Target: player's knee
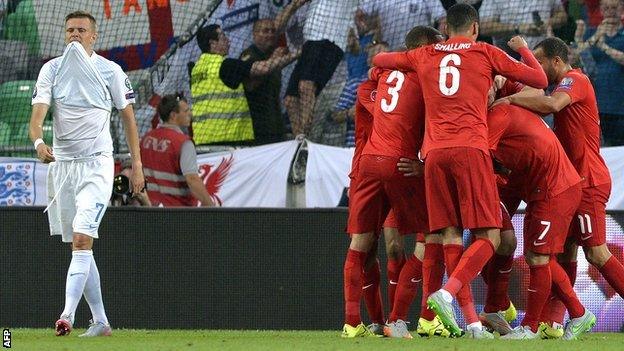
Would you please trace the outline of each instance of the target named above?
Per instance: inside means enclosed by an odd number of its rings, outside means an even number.
[[[511,255],[514,253],[517,246],[517,241],[513,230],[502,231],[500,238],[500,243],[496,251],[497,255],[506,256]]]
[[[591,264],[597,267],[602,267],[608,260],[612,256],[605,243],[603,245],[591,247],[584,247],[584,250],[587,261]]]
[[[549,263],[550,259],[550,255],[536,253],[530,250],[526,252],[525,256],[525,260],[529,266],[545,265]]]
[[[74,251],[79,250],[91,250],[93,245],[93,238],[84,234],[74,233],[72,243],[72,248]]]
[[[374,244],[375,240],[374,234],[372,232],[370,233],[356,234],[352,235],[350,246],[349,249],[362,252],[369,252]]]

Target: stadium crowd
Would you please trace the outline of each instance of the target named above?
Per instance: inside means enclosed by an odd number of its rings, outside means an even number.
[[[353,146],[353,129],[354,93],[369,67],[366,57],[371,51],[383,49],[384,44],[391,50],[401,50],[403,37],[413,25],[430,25],[440,29],[444,27],[446,11],[456,1],[371,1],[341,2],[339,6],[329,1],[294,0],[287,5],[277,6],[271,1],[239,1],[221,3],[212,17],[214,23],[220,25],[230,44],[226,57],[246,61],[250,52],[259,52],[256,40],[264,40],[263,58],[291,54],[287,61],[298,57],[297,62],[284,67],[267,62],[266,74],[258,75],[243,67],[226,65],[219,71],[222,78],[229,79],[232,86],[242,84],[245,92],[245,100],[216,100],[205,107],[209,110],[228,113],[235,105],[247,103],[253,127],[247,126],[244,131],[237,122],[229,130],[232,136],[212,138],[210,128],[193,129],[196,144],[259,144],[287,139],[303,132],[313,141],[339,146]],[[523,34],[531,47],[544,38],[554,36],[560,37],[573,48],[573,66],[584,68],[596,86],[604,123],[615,126],[606,130],[602,144],[612,146],[624,144],[621,113],[623,100],[618,97],[619,90],[605,88],[618,84],[614,80],[624,79],[624,73],[618,55],[624,48],[621,43],[622,25],[619,19],[624,13],[621,1],[603,1],[603,11],[596,1],[562,1],[557,0],[533,2],[487,0],[483,1],[466,1],[479,9],[483,24],[480,39],[500,46],[510,54],[518,56],[506,47],[506,41],[513,34]],[[181,92],[193,103],[189,65],[197,61],[201,53],[196,39],[178,50],[171,60],[171,69],[161,85],[155,89],[159,96]],[[257,84],[271,80],[273,89],[251,91],[249,73]],[[260,20],[276,30],[260,38],[255,22]],[[237,24],[231,15],[243,11],[253,11]],[[583,37],[595,32],[597,27],[601,28],[591,42],[582,41]],[[611,57],[600,48],[610,42]],[[277,78],[281,74],[279,100],[276,95]],[[575,33],[575,27],[588,29],[584,34]],[[603,12],[607,13],[605,20],[597,19]],[[152,125],[159,123],[156,116]]]

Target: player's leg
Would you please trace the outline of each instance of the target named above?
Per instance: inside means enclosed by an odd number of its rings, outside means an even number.
[[[540,324],[539,328],[540,334],[543,339],[557,339],[562,337],[564,333],[563,320],[566,312],[566,308],[562,301],[551,290],[551,294],[543,310],[540,319]],[[572,286],[574,286],[576,278],[578,246],[576,242],[576,237],[572,236],[568,236],[563,253],[557,255],[557,260],[566,273]],[[573,227],[574,219],[571,224]]]
[[[427,306],[427,300],[430,294],[441,288],[445,270],[443,245],[441,233],[434,233],[425,235],[425,248],[423,262],[423,289],[421,303],[421,311],[417,331],[420,336],[438,336],[449,337],[450,333],[444,326],[433,310]]]
[[[362,291],[363,297],[368,314],[372,324],[368,326],[372,333],[383,335],[383,326],[385,322],[384,316],[383,305],[380,286],[380,266],[377,253],[378,251],[378,239],[373,245],[369,252],[365,263],[364,270]]]
[[[439,307],[442,300],[450,303],[454,296],[459,294],[464,287],[469,288],[469,284],[494,254],[500,242],[501,213],[495,178],[492,169],[492,161],[490,157],[480,150],[469,148],[456,148],[446,155],[451,157],[449,170],[456,183],[458,202],[461,206],[456,205],[460,214],[462,227],[472,229],[476,239],[461,256],[458,263],[453,268],[454,261],[445,259],[447,266],[447,272],[452,272],[447,282],[439,292],[434,293]],[[476,337],[487,336],[483,332],[483,328],[476,312],[468,311],[469,306],[473,302],[467,300],[470,296],[465,289],[460,296],[466,309],[462,309],[467,320],[470,335]],[[456,259],[458,250],[457,245],[461,245],[462,232],[458,226],[442,230],[444,237],[445,258],[450,255],[449,249],[453,250],[452,257]],[[436,311],[446,325],[445,319]],[[471,165],[463,168],[459,165]],[[451,307],[447,304],[447,310]]]
[[[444,261],[447,271],[454,269],[459,261],[463,250],[461,223],[461,214],[458,195],[458,185],[452,169],[455,162],[455,152],[457,148],[452,149],[432,150],[427,156],[425,170],[425,182],[426,200],[430,232],[440,232],[443,241]],[[430,294],[427,303],[428,307],[433,309],[453,336],[460,336],[462,331],[456,323],[452,301],[453,297],[447,292],[443,299],[443,292],[439,290]]]
[[[85,235],[79,236],[74,235],[74,246],[77,237],[88,240],[91,250],[93,246],[93,239],[99,237],[98,229],[106,211],[112,187],[114,168],[114,159],[109,156],[98,156],[92,160],[79,163],[82,176],[82,183],[76,195],[77,213],[72,227]],[[107,318],[102,297],[99,271],[94,258],[93,251],[90,252],[88,272],[80,292],[84,295],[92,313],[92,323],[82,337],[105,336],[111,335],[112,331]]]
[[[606,241],[606,203],[608,200],[610,192],[610,185],[609,184],[591,188],[583,189],[583,198],[575,219],[578,220],[579,242],[583,247],[588,262],[597,268],[613,289],[622,297],[624,297],[624,266],[612,255],[607,246]]]
[[[398,226],[393,210],[391,210],[384,224],[383,231],[384,235],[387,260],[387,274],[388,284],[387,288],[389,309],[392,310],[394,305],[395,295],[399,279],[400,273],[406,261],[404,250],[404,241],[402,237],[399,233]]]
[[[500,334],[504,335],[512,331],[509,322],[515,320],[517,313],[509,298],[508,290],[513,262],[513,256],[517,243],[512,223],[509,214],[502,203],[501,208],[503,216],[503,228],[501,228],[501,242],[494,256],[488,264],[488,269],[481,272],[488,287],[484,309],[480,316],[481,321]]]
[[[422,282],[422,261],[424,257],[424,236],[422,242],[417,242],[415,246],[414,252],[406,261],[397,279],[398,283],[396,291],[395,301],[389,317],[387,325],[384,329],[385,335],[390,337],[413,338],[407,329],[406,321],[408,321],[408,312],[417,292],[418,285]]]
[[[387,215],[388,206],[383,194],[382,183],[377,175],[379,168],[374,157],[366,155],[361,158],[359,171],[356,184],[352,188],[349,206],[349,216],[347,228],[347,232],[351,233],[351,240],[344,266],[345,324],[343,328],[343,337],[359,337],[372,335],[366,326],[362,324],[360,313],[360,301],[362,296],[364,264],[368,255],[377,239],[376,235],[383,216]]]

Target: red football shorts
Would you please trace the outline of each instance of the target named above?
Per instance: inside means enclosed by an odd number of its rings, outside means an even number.
[[[384,222],[383,227],[386,228],[399,228],[399,224],[392,208],[389,213]],[[419,232],[417,233],[416,234],[416,242],[425,242],[425,237],[424,233],[420,232]],[[406,233],[399,233],[402,235],[407,235],[414,234],[413,232],[410,232]],[[426,211],[423,211],[424,215],[426,215]],[[424,224],[425,228],[428,226]],[[420,201],[423,203],[424,205],[424,201]],[[423,191],[424,194],[424,188],[422,191]],[[421,200],[416,200],[419,201]]]
[[[576,209],[578,208],[581,197],[581,187],[579,183],[558,195],[551,197],[546,196],[542,199],[531,200],[527,205],[524,221],[524,252],[530,251],[541,254],[555,254],[563,252],[564,246],[572,218]]]
[[[360,166],[355,187],[351,189],[351,196],[349,206],[349,216],[347,228],[347,233],[363,233],[375,231],[379,228],[379,224],[384,222],[392,208],[396,219],[396,226],[400,233],[412,233],[425,231],[427,227],[427,221],[425,201],[421,201],[424,197],[424,179],[417,177],[406,177],[398,171],[397,166],[398,158],[370,155],[363,155],[360,160]]]
[[[606,204],[609,198],[611,190],[611,183],[582,189],[582,195],[579,207],[577,208],[571,223],[569,234],[575,237],[579,246],[589,247],[598,246],[606,243]]]
[[[447,227],[457,227],[467,229],[492,228],[500,228],[502,224],[499,200],[492,164],[491,157],[479,149],[467,147],[453,147],[455,148],[434,149],[428,153],[425,163],[425,174],[426,198],[429,217],[429,228],[431,233]]]

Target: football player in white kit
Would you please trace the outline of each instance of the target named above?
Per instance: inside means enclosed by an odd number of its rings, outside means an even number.
[[[30,132],[38,157],[42,162],[50,163],[48,170],[48,216],[51,235],[62,235],[62,242],[72,243],[72,258],[68,269],[66,281],[65,308],[55,325],[56,335],[68,335],[73,327],[75,311],[83,293],[94,318],[85,333],[79,336],[98,336],[111,335],[111,328],[106,316],[101,293],[99,273],[93,255],[93,239],[98,237],[98,229],[108,204],[112,189],[114,172],[113,147],[110,131],[110,117],[113,106],[118,109],[124,124],[125,133],[132,159],[132,175],[133,193],[140,193],[144,187],[144,178],[140,156],[138,132],[132,106],[135,101],[131,84],[119,65],[100,56],[93,51],[93,46],[98,36],[94,17],[87,12],[77,11],[65,16],[65,49],[63,55],[48,62],[42,67],[33,93]],[[42,125],[49,107],[53,105],[53,147],[46,145],[42,139]]]

